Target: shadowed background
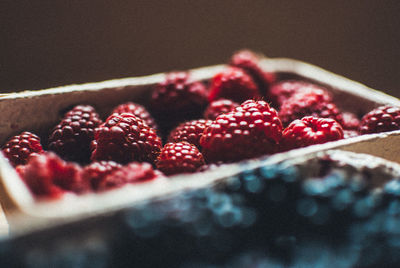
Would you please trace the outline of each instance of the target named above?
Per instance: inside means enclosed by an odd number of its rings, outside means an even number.
[[[52,1],[13,1],[3,0],[0,5],[0,92],[45,88],[74,83],[92,82],[122,77],[150,74],[165,71],[197,67],[225,62],[234,51],[243,48],[249,48],[273,57],[288,57],[306,61],[388,93],[400,97],[400,15],[400,1],[260,1],[157,1],[153,0],[141,1],[80,1],[76,0]]]

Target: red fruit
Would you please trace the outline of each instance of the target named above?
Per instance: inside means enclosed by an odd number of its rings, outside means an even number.
[[[261,67],[259,63],[260,59],[260,56],[249,50],[242,50],[237,52],[232,56],[230,61],[230,65],[236,67],[241,68],[251,76],[257,85],[262,95],[265,96],[270,86],[276,79],[275,74],[268,72],[264,71]]]
[[[115,108],[112,113],[116,113],[120,114],[125,113],[130,113],[140,118],[150,127],[156,130],[157,130],[158,127],[153,118],[144,106],[132,102],[128,102],[120,105]]]
[[[336,120],[337,122],[341,122],[341,114],[335,104],[331,102],[329,94],[325,91],[316,89],[311,91],[302,91],[295,94],[291,97],[282,103],[279,114],[280,119],[281,119],[284,126],[286,126],[291,122],[297,119],[299,119],[305,116],[310,116],[324,118],[330,118]]]
[[[345,139],[355,137],[360,135],[360,133],[358,131],[354,130],[348,130],[344,129],[343,132],[343,138]]]
[[[22,165],[26,164],[29,158],[32,154],[39,153],[39,154],[43,152],[43,149],[40,143],[40,138],[36,135],[32,133],[28,132],[22,132],[21,134],[13,137],[6,143],[2,149],[5,155],[13,166]]]
[[[340,124],[335,121],[336,120],[325,118],[318,118],[310,116],[306,116],[300,120],[299,119],[292,122],[283,132],[281,143],[283,150],[288,150],[307,146],[315,144],[321,144],[326,142],[338,140],[343,138],[343,130]]]
[[[207,119],[211,120],[215,120],[216,119],[218,115],[232,111],[235,108],[239,106],[239,104],[230,100],[226,99],[220,99],[210,103],[208,107],[206,109],[204,113],[204,117]]]
[[[114,171],[106,176],[100,182],[98,186],[98,190],[101,191],[121,187],[129,183],[137,183],[144,182],[156,179],[162,177],[162,173],[158,171],[153,169],[149,163],[142,163],[132,162],[125,166]]]
[[[331,102],[331,97],[327,91],[323,88],[314,84],[308,82],[302,81],[295,81],[289,80],[287,81],[282,81],[271,86],[271,88],[268,95],[269,99],[275,107],[281,107],[282,103],[291,97],[295,94],[301,92],[305,92],[309,93],[315,91],[316,91],[316,94],[324,94],[325,101]]]
[[[352,113],[348,112],[343,112],[341,122],[338,122],[342,125],[343,129],[350,130],[355,130],[355,131],[359,130],[360,126],[360,121],[356,115]]]
[[[81,168],[74,163],[69,163],[64,161],[55,154],[50,152],[31,156],[28,161],[27,165],[17,167],[18,172],[30,189],[36,196],[41,197],[60,198],[65,191],[69,191],[77,193],[85,192],[89,189],[89,185],[81,178]]]
[[[242,102],[249,99],[259,98],[260,96],[257,86],[251,76],[241,69],[236,67],[229,67],[214,76],[211,82],[210,90],[209,95],[209,101],[211,102],[215,100],[223,98],[230,99],[236,102]]]
[[[95,139],[92,144],[93,150],[91,158],[93,161],[98,160],[110,160],[125,164],[133,161],[153,163],[161,149],[161,140],[157,135],[155,130],[150,127],[141,119],[130,113],[125,113],[121,114],[113,114],[107,118],[107,120],[95,130]]]
[[[49,150],[53,151],[64,159],[72,161],[83,162],[88,162],[90,157],[90,145],[94,137],[94,129],[99,126],[102,122],[99,116],[93,107],[89,105],[78,105],[68,112],[65,115],[61,121],[53,130],[49,138]]]
[[[170,175],[182,173],[188,173],[197,172],[198,168],[205,164],[202,154],[199,151],[196,146],[192,145],[187,142],[179,142],[175,143],[167,143],[162,150],[157,160],[156,167],[166,175]]]
[[[392,106],[386,105],[388,106],[382,106],[375,109],[371,111],[364,116],[361,121],[360,128],[360,132],[363,134],[375,133],[391,131],[400,129],[400,107]]]
[[[212,124],[212,120],[198,119],[200,120],[194,120],[182,123],[171,132],[168,139],[169,142],[180,142],[184,141],[194,145],[198,148],[200,149],[201,148],[199,142],[205,128]]]
[[[169,127],[179,122],[197,117],[201,115],[208,102],[207,99],[207,89],[201,82],[190,80],[190,74],[186,72],[173,72],[168,74],[167,73],[165,80],[157,85],[153,92],[151,102],[152,110],[157,118],[159,123],[163,126]]]
[[[264,101],[260,101],[248,100],[232,111],[228,113],[220,115],[210,126],[206,128],[200,140],[200,144],[203,149],[203,155],[207,162],[216,162],[220,161],[227,162],[231,162],[255,157],[276,152],[277,148],[282,132],[282,125],[276,111],[272,108]]]
[[[116,170],[121,168],[123,166],[113,161],[100,161],[98,162],[94,162],[84,168],[82,174],[83,180],[88,182],[91,186],[93,190],[98,190],[99,186],[100,183],[104,180],[106,176],[110,174]]]

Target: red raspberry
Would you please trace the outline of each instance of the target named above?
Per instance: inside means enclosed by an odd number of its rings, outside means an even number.
[[[194,145],[198,148],[200,149],[201,148],[199,142],[205,128],[211,125],[212,124],[212,120],[198,119],[200,120],[194,120],[182,123],[171,132],[168,139],[169,142],[177,142],[184,141],[190,143]]]
[[[307,146],[315,144],[321,144],[329,141],[333,141],[338,140],[343,138],[343,130],[339,123],[332,119],[324,118],[318,118],[310,116],[306,116],[300,120],[298,119],[292,122],[283,132],[281,143],[281,145],[284,150],[288,150]]]
[[[104,180],[106,176],[110,174],[116,170],[121,168],[123,166],[113,161],[100,161],[98,162],[94,162],[84,168],[82,174],[83,180],[88,182],[91,186],[93,190],[98,190],[99,186],[100,183]]]
[[[358,130],[360,127],[360,121],[356,115],[352,113],[348,112],[343,112],[342,114],[342,118],[341,122],[339,122],[345,130]]]
[[[331,102],[331,97],[327,91],[323,88],[314,84],[308,82],[302,81],[289,80],[287,81],[282,81],[273,85],[270,90],[268,96],[274,107],[281,107],[282,103],[291,97],[295,94],[301,92],[311,92],[316,91],[316,94],[324,94],[325,101]]]
[[[153,92],[151,102],[152,110],[158,121],[165,129],[175,125],[179,122],[195,118],[200,116],[207,105],[207,88],[200,82],[190,80],[190,74],[186,72],[173,72],[166,75],[165,81],[162,82],[157,85]]]
[[[167,143],[162,150],[157,160],[156,167],[166,175],[171,175],[181,173],[188,173],[197,172],[198,168],[204,165],[205,163],[202,155],[197,148],[197,147],[187,142],[179,142],[175,143]]]
[[[260,56],[249,50],[242,50],[237,52],[231,57],[230,64],[231,66],[238,67],[242,69],[248,73],[253,79],[257,85],[262,95],[265,96],[270,86],[276,79],[275,74],[268,72],[264,71],[259,64]]]
[[[230,100],[226,99],[220,99],[210,103],[208,107],[206,109],[204,113],[204,117],[207,119],[214,120],[216,119],[218,115],[229,112],[235,108],[239,106],[239,104]]]
[[[257,86],[251,76],[241,69],[236,67],[229,67],[214,76],[211,82],[209,97],[209,102],[222,98],[230,99],[240,103],[249,99],[259,98],[260,96]]]
[[[39,153],[39,154],[43,152],[43,149],[40,143],[40,138],[36,135],[32,133],[28,132],[22,132],[22,133],[11,138],[3,147],[3,151],[5,155],[13,166],[22,165],[26,164],[29,158],[32,154]]]
[[[102,122],[99,116],[93,107],[89,105],[78,105],[68,112],[65,115],[61,121],[53,130],[49,138],[49,150],[53,151],[64,159],[72,161],[83,162],[89,162],[90,156],[90,145],[94,137],[94,129],[99,126]]]
[[[140,118],[150,127],[156,130],[158,129],[158,127],[154,119],[147,110],[144,106],[132,102],[128,102],[120,105],[115,108],[112,113],[116,113],[120,114],[125,113],[130,113]]]
[[[203,155],[207,162],[216,162],[220,161],[227,162],[231,162],[255,157],[266,154],[270,154],[276,152],[277,146],[282,134],[282,125],[276,111],[272,108],[264,101],[259,101],[249,100],[229,113],[220,115],[210,126],[206,128],[200,140],[200,144],[203,149]]]
[[[106,122],[99,126],[95,131],[95,139],[92,144],[93,150],[91,158],[93,161],[98,160],[110,160],[124,164],[133,161],[153,163],[159,153],[161,146],[161,140],[157,135],[155,130],[150,127],[141,119],[130,113],[125,113],[121,114],[113,114],[107,118]]]
[[[382,106],[375,109],[371,111],[364,116],[361,121],[360,128],[360,132],[363,134],[375,133],[391,131],[400,129],[400,107],[392,106],[386,105],[388,106]]]
[[[313,90],[311,91],[302,91],[295,94],[291,97],[282,103],[279,114],[281,120],[284,126],[286,126],[293,121],[301,118],[305,116],[309,116],[325,118],[330,118],[336,120],[337,122],[341,122],[341,114],[336,106],[330,99],[329,95],[327,95],[326,91],[320,90]]]
[[[133,162],[121,168],[117,169],[113,172],[109,174],[102,180],[100,182],[98,186],[98,190],[101,191],[107,190],[109,189],[121,187],[129,183],[136,183],[145,182],[159,178],[163,176],[161,172],[153,169],[149,163],[141,163]]]
[[[28,161],[27,165],[17,167],[18,172],[30,189],[36,196],[41,197],[60,198],[65,191],[70,191],[80,193],[88,190],[89,186],[86,182],[82,180],[81,173],[81,169],[77,164],[65,162],[54,153],[49,152],[31,156]]]

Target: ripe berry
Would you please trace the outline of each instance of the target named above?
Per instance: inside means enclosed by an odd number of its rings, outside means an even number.
[[[40,138],[36,135],[32,133],[28,132],[22,132],[22,133],[11,138],[3,147],[3,151],[5,155],[13,166],[22,165],[26,164],[29,158],[32,154],[39,153],[39,154],[43,152],[43,149],[40,143]]]
[[[283,131],[281,143],[283,150],[288,150],[307,146],[315,144],[321,144],[326,142],[338,140],[343,138],[343,130],[340,124],[335,121],[336,120],[325,118],[318,118],[310,116],[306,116],[300,120],[298,119],[294,121]]]
[[[160,178],[163,176],[161,172],[153,169],[149,163],[142,163],[132,162],[127,165],[117,169],[109,174],[105,176],[105,178],[100,181],[98,186],[98,190],[101,191],[121,187],[129,183],[137,183],[144,182]]]
[[[168,139],[169,142],[179,142],[184,141],[194,145],[198,148],[200,149],[201,148],[199,142],[205,128],[211,125],[212,121],[213,120],[197,119],[199,120],[194,120],[182,123],[171,132]]]
[[[150,127],[156,130],[158,129],[157,125],[152,117],[145,107],[139,104],[131,102],[130,102],[119,105],[115,108],[112,113],[116,113],[120,114],[125,113],[130,113],[140,118]]]
[[[400,107],[392,106],[386,105],[388,106],[382,106],[375,109],[371,111],[364,116],[361,121],[360,128],[360,132],[363,134],[375,133],[391,131],[400,129]]]
[[[60,198],[65,191],[71,191],[77,193],[85,192],[89,189],[89,185],[84,181],[82,180],[81,173],[81,169],[77,164],[65,162],[55,154],[51,152],[31,156],[28,161],[27,165],[17,167],[18,172],[30,189],[36,196],[41,197]]]
[[[89,105],[78,105],[68,112],[65,115],[61,121],[53,130],[49,138],[49,150],[53,151],[64,159],[72,161],[83,162],[89,162],[90,154],[90,145],[94,137],[94,129],[99,126],[102,122],[99,116],[93,107]]]
[[[93,161],[98,160],[110,160],[124,164],[133,161],[153,163],[159,153],[161,146],[161,140],[157,135],[155,130],[150,127],[141,119],[130,113],[124,113],[122,114],[113,114],[107,118],[107,120],[95,130],[95,138],[92,144],[93,150],[91,158]]]
[[[200,82],[191,80],[189,72],[173,72],[168,74],[167,73],[165,80],[157,85],[154,90],[152,95],[151,104],[152,110],[162,128],[169,128],[179,122],[195,118],[200,117],[204,109],[207,105],[207,88]]]
[[[237,52],[232,56],[230,61],[230,65],[236,67],[241,68],[251,76],[257,85],[261,94],[265,96],[270,86],[276,79],[275,74],[268,72],[264,71],[261,67],[259,63],[260,59],[260,56],[249,50],[242,50]]]
[[[302,81],[290,80],[282,81],[272,85],[268,94],[268,97],[274,107],[281,107],[282,103],[291,97],[295,94],[301,92],[311,92],[316,91],[316,94],[324,94],[325,101],[331,101],[331,97],[327,91],[323,88],[314,84],[308,82]]]
[[[94,191],[98,190],[99,186],[100,183],[104,180],[106,176],[110,174],[116,170],[121,168],[123,166],[113,161],[100,161],[98,162],[94,162],[84,168],[82,174],[83,180],[88,182],[91,186]]]
[[[218,115],[232,111],[235,108],[239,106],[239,104],[230,100],[226,99],[218,99],[218,100],[211,102],[204,112],[204,117],[207,119],[211,120],[215,120],[216,119]]]
[[[187,142],[179,142],[175,143],[167,143],[162,150],[157,160],[156,167],[166,175],[171,175],[181,173],[189,173],[197,171],[199,167],[205,164],[202,154],[199,151],[196,146],[192,145]]]
[[[212,78],[209,95],[209,102],[223,98],[230,99],[236,102],[240,103],[249,99],[259,98],[260,96],[257,86],[251,76],[241,69],[236,67],[230,67],[217,74]]]
[[[205,129],[203,135],[200,140],[200,144],[203,149],[203,155],[207,162],[216,162],[220,161],[227,162],[231,162],[246,159],[276,152],[277,146],[281,137],[282,131],[282,125],[276,111],[272,108],[264,101],[260,101],[248,100],[232,111],[228,113],[220,115],[210,126]]]
[[[341,122],[341,114],[338,109],[334,103],[330,101],[330,97],[325,91],[321,90],[313,90],[311,91],[299,92],[295,94],[291,97],[282,103],[279,114],[280,119],[281,119],[284,126],[286,126],[293,121],[301,118],[305,116],[310,116],[324,118],[330,118],[336,120],[337,122]]]
[[[360,126],[360,121],[356,115],[352,113],[348,112],[343,112],[342,114],[342,118],[341,122],[338,122],[342,125],[343,129],[350,130],[355,130],[355,131],[359,130]]]

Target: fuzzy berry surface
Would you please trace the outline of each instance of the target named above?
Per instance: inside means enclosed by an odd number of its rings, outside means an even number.
[[[178,142],[174,143],[167,143],[163,148],[157,160],[156,167],[162,172],[166,175],[172,175],[182,173],[189,173],[196,172],[199,168],[205,164],[204,159],[197,147],[187,142]]]
[[[25,166],[18,166],[17,171],[36,197],[53,198],[59,198],[66,192],[71,192],[80,193],[88,191],[91,187],[82,179],[81,172],[81,167],[73,162],[67,162],[63,160],[55,154],[50,152],[40,154],[31,156],[28,162]]]
[[[150,127],[156,130],[158,129],[158,127],[153,117],[152,116],[145,107],[139,104],[131,102],[126,102],[128,103],[121,104],[116,107],[113,111],[112,113],[116,113],[120,114],[125,113],[130,113],[140,118]]]
[[[279,116],[284,126],[288,126],[291,122],[297,119],[300,119],[306,116],[320,117],[323,118],[330,118],[335,120],[340,123],[342,119],[341,113],[335,104],[331,100],[329,95],[326,91],[322,90],[313,90],[311,91],[302,91],[295,94],[282,103],[281,108],[280,106]]]
[[[400,129],[400,107],[385,105],[387,106],[382,106],[375,109],[366,114],[362,119],[360,125],[360,132],[363,134],[375,133],[391,131]]]
[[[100,188],[99,187],[100,183],[104,180],[106,176],[119,169],[122,168],[122,165],[113,161],[95,161],[97,162],[93,162],[89,165],[83,168],[82,174],[83,180],[88,182],[93,190],[96,191]]]
[[[92,106],[88,105],[78,105],[64,115],[63,119],[61,121],[53,130],[49,138],[48,147],[50,151],[53,151],[66,160],[85,163],[89,162],[91,152],[90,145],[94,138],[94,131],[102,122],[98,114]]]
[[[241,68],[251,76],[257,85],[261,94],[261,95],[265,96],[269,89],[271,84],[275,82],[276,78],[274,73],[267,72],[260,66],[259,62],[261,57],[257,54],[250,50],[240,50],[232,55],[230,61],[230,65],[236,67]]]
[[[154,170],[151,164],[145,163],[132,162],[122,167],[117,169],[104,177],[99,183],[97,190],[99,191],[103,191],[116,188],[119,188],[127,184],[132,184],[146,182],[163,177],[163,175],[159,170]]]
[[[151,110],[160,126],[163,128],[168,128],[175,125],[180,122],[201,117],[204,110],[208,103],[207,97],[208,93],[207,89],[203,83],[192,80],[189,72],[173,72],[166,75],[165,80],[157,85],[152,93],[151,102]]]
[[[154,163],[154,161],[160,152],[162,144],[160,139],[157,135],[155,130],[147,125],[141,118],[129,113],[125,113],[121,114],[113,114],[107,118],[107,120],[95,130],[95,138],[92,144],[93,151],[91,158],[94,161],[105,160],[109,160],[124,164],[134,161]]]
[[[302,92],[311,92],[316,91],[316,94],[324,94],[324,101],[331,101],[331,97],[326,89],[310,82],[294,80],[285,80],[272,85],[268,94],[268,98],[272,103],[273,106],[279,108],[282,104],[284,102],[295,94]]]
[[[205,119],[214,120],[221,114],[223,114],[231,111],[235,108],[239,106],[239,103],[233,101],[228,99],[217,99],[219,100],[212,101],[206,109],[204,113],[204,117]]]
[[[252,77],[243,70],[239,68],[235,67],[229,67],[216,74],[212,79],[210,87],[209,97],[209,101],[211,102],[222,98],[231,100],[240,103],[249,99],[261,98],[258,89],[258,88]]]
[[[43,152],[43,149],[38,136],[30,132],[25,131],[20,134],[13,137],[5,144],[3,148],[3,152],[10,162],[14,167],[18,165],[23,165],[27,163],[29,157],[33,154],[39,154]]]
[[[274,153],[277,149],[282,133],[282,124],[275,109],[271,108],[265,101],[260,101],[248,100],[232,111],[228,113],[220,115],[210,126],[206,128],[200,140],[203,156],[208,163],[214,163],[219,161],[226,162],[232,162]]]
[[[211,120],[201,119],[197,119],[199,120],[194,120],[186,122],[183,123],[178,126],[172,131],[171,132],[168,139],[168,142],[182,142],[184,141],[194,145],[198,148],[201,149],[200,144],[200,139],[203,133],[205,128],[211,125],[213,121]]]
[[[281,143],[281,147],[284,151],[288,150],[307,146],[315,144],[321,144],[326,142],[338,140],[343,138],[343,130],[342,126],[333,119],[325,118],[319,118],[308,116],[301,119],[302,120],[298,119],[292,122],[283,132]]]

